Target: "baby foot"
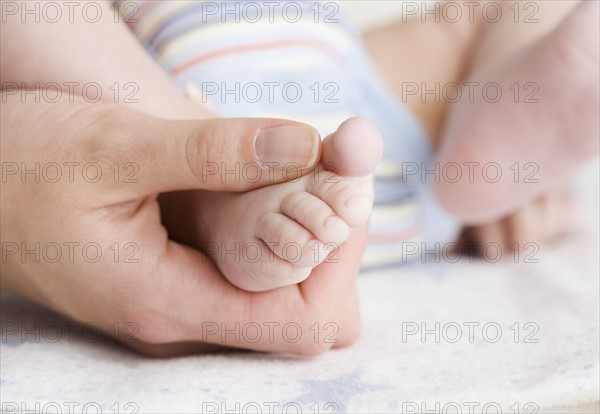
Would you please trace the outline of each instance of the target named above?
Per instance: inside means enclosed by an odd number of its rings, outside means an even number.
[[[370,215],[373,199],[371,175],[382,154],[383,146],[380,134],[371,124],[361,118],[353,118],[344,122],[335,133],[324,139],[321,166],[309,174],[294,181],[242,193],[209,193],[197,199],[199,233],[202,240],[200,246],[213,260],[228,280],[236,286],[249,291],[262,291],[301,282],[309,276],[313,268],[321,263],[349,237],[353,230],[366,224]]]
[[[598,85],[599,74],[598,15],[598,1],[582,1],[551,33],[484,77],[477,79],[483,85],[489,82],[497,82],[503,95],[499,101],[486,100],[478,93],[474,103],[459,104],[450,118],[443,145],[438,158],[440,167],[453,163],[463,166],[470,162],[478,163],[480,170],[471,175],[466,168],[458,181],[435,183],[436,192],[443,206],[466,224],[480,224],[497,220],[533,200],[568,178],[583,161],[598,154],[598,118],[599,108]],[[489,180],[481,171],[482,166],[498,163],[502,175],[498,181],[497,166],[493,170],[493,177]],[[519,99],[515,98],[515,87],[520,93]],[[528,94],[537,91],[533,97]]]

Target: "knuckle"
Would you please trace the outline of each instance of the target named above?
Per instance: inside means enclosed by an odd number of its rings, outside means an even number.
[[[214,160],[213,154],[211,152],[211,147],[206,139],[202,139],[202,135],[196,134],[191,134],[185,138],[184,153],[184,158],[189,171],[194,178],[201,179],[203,175],[202,172],[204,163],[208,163]]]
[[[112,161],[116,153],[126,149],[125,143],[132,141],[128,138],[136,132],[133,126],[139,123],[134,118],[140,116],[133,111],[125,110],[116,110],[108,106],[99,106],[96,108],[87,108],[83,111],[94,112],[83,114],[78,114],[83,118],[92,120],[95,128],[88,128],[81,130],[82,134],[77,137],[81,144],[82,149],[85,155],[99,162],[104,161],[108,162]],[[102,139],[98,139],[97,131],[102,131]],[[114,150],[119,147],[119,151]]]

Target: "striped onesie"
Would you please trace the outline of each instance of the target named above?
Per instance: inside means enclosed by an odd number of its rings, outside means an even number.
[[[413,115],[384,86],[369,61],[358,34],[344,17],[335,2],[289,1],[135,1],[121,0],[120,5],[122,15],[135,35],[168,73],[183,93],[191,87],[201,93],[203,101],[211,106],[223,117],[267,117],[292,119],[315,126],[323,137],[336,130],[340,123],[349,117],[362,116],[379,128],[384,139],[384,155],[375,172],[375,199],[370,228],[370,238],[363,260],[363,268],[369,269],[413,261],[456,238],[459,228],[458,223],[441,209],[434,198],[427,179],[433,179],[433,155],[425,132]]]

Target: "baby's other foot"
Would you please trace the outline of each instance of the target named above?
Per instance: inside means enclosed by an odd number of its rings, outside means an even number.
[[[583,1],[550,34],[478,80],[483,86],[494,82],[501,87],[502,99],[485,99],[478,93],[472,103],[459,102],[448,123],[447,131],[438,159],[441,169],[454,162],[465,169],[458,181],[447,182],[441,180],[433,185],[443,206],[465,224],[477,225],[496,221],[522,207],[553,188],[561,185],[582,162],[597,155],[599,150],[599,91],[598,1]],[[480,170],[486,166],[493,166],[490,179]],[[465,166],[470,164],[481,168],[471,175]],[[516,95],[515,88],[519,88],[520,95]]]
[[[353,118],[344,122],[335,133],[324,139],[322,161],[319,168],[307,175],[293,181],[243,193],[206,193],[198,199],[199,228],[202,241],[199,245],[213,260],[227,279],[237,287],[251,291],[263,291],[301,282],[309,276],[313,268],[321,263],[349,237],[353,230],[366,224],[370,216],[373,200],[373,191],[371,175],[382,154],[383,146],[378,130],[364,119]]]

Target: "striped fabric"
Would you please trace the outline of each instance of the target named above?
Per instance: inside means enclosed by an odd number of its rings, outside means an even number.
[[[410,113],[384,87],[368,61],[359,36],[333,2],[294,1],[136,1],[122,0],[120,4],[122,15],[132,31],[169,74],[183,92],[191,88],[201,92],[204,100],[225,117],[271,117],[292,119],[314,125],[324,137],[335,130],[343,120],[353,116],[363,116],[375,124],[384,135],[386,152],[375,173],[375,204],[370,227],[370,241],[363,260],[364,268],[374,268],[406,262],[408,258],[406,246],[410,245],[411,257],[415,258],[414,248],[454,238],[457,225],[436,206],[427,184],[421,181],[419,173],[408,177],[401,170],[405,162],[425,164],[431,163],[432,154],[422,128]]]

